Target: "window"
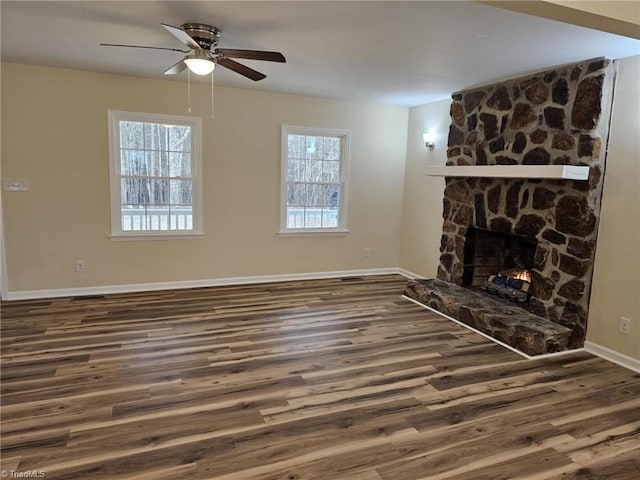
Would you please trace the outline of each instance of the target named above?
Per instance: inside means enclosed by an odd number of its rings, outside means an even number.
[[[350,135],[348,131],[306,128],[301,127],[283,126],[282,177],[281,233],[332,232],[346,232],[346,213],[348,162]]]
[[[198,235],[202,234],[201,188],[200,172],[201,158],[201,121],[197,118],[115,111],[110,110],[108,114],[111,194],[111,237],[160,237]]]

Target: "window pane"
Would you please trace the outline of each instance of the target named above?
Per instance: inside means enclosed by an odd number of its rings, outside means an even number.
[[[146,229],[146,209],[145,205],[127,205],[123,204],[121,207],[121,223],[123,231],[138,231]]]
[[[326,160],[339,160],[341,151],[341,139],[337,137],[323,137],[324,150],[324,154],[323,158]]]
[[[305,158],[305,136],[299,135],[289,135],[287,141],[288,139],[288,159],[300,159]]]
[[[188,153],[169,153],[169,175],[172,177],[192,177],[191,168],[191,155]]]
[[[146,211],[147,217],[147,225],[149,230],[169,230],[169,211],[168,207],[160,206],[148,206]]]
[[[311,159],[315,153],[315,137],[305,136],[305,140],[304,153],[306,159]]]
[[[318,160],[322,160],[324,156],[324,146],[323,137],[316,137],[316,153],[314,158]]]
[[[322,217],[320,208],[307,208],[305,211],[305,228],[322,228]]]
[[[321,204],[323,207],[336,208],[338,205],[338,185],[321,185],[322,195]]]
[[[335,209],[323,209],[322,214],[322,228],[334,228],[338,226],[338,211]]]
[[[303,161],[304,163],[304,177],[301,179],[306,182],[312,181],[313,176],[312,167],[313,161],[308,159]]]
[[[144,127],[145,149],[150,150],[168,150],[168,128],[161,124],[155,123],[144,123]]]
[[[141,176],[148,175],[145,160],[145,152],[142,150],[121,150],[121,175],[130,175]]]
[[[157,206],[158,205],[167,205],[170,199],[169,190],[169,180],[165,179],[154,178],[149,180],[150,196],[149,204]]]
[[[133,204],[138,205],[145,205],[149,203],[149,191],[148,180],[144,178],[121,178],[121,203],[131,205]]]
[[[304,208],[292,207],[287,207],[287,223],[286,221],[287,228],[304,228]]]
[[[156,129],[154,129],[155,124],[148,123],[144,123],[144,144],[146,149],[150,149],[157,150],[159,149],[159,142]]]
[[[322,164],[323,162],[315,160],[309,160],[307,166],[307,181],[316,183],[322,181]]]
[[[155,177],[162,176],[162,177],[167,176],[167,161],[163,159],[166,158],[166,154],[164,152],[152,151],[145,152],[146,168],[146,175]]]
[[[322,137],[308,136],[306,138],[306,155],[308,159],[322,159],[323,153],[323,146]]]
[[[179,125],[173,125],[168,127],[169,133],[169,150],[176,152],[191,152],[191,127],[187,126]]]
[[[295,182],[304,181],[306,177],[306,161],[297,159],[289,159],[287,163],[287,167],[288,171],[287,174],[287,180],[291,182]]]
[[[333,190],[330,197],[330,207],[334,209],[338,209],[340,205],[340,196],[339,189],[340,191],[339,185],[333,185]]]
[[[289,184],[288,187],[287,206],[302,206],[306,205],[307,201],[307,197],[306,184]]]
[[[339,183],[339,175],[340,163],[337,161],[322,161],[322,181],[329,183]]]
[[[122,148],[139,149],[144,147],[143,123],[139,122],[119,121],[120,147]]]
[[[170,187],[171,190],[170,195],[170,203],[173,205],[192,205],[192,182],[189,180],[170,180]]]
[[[322,205],[322,186],[320,185],[312,184],[307,186],[307,206],[318,207]]]
[[[171,229],[176,230],[189,230],[193,228],[192,221],[193,223],[193,211],[191,206],[182,206],[174,207],[172,206],[171,210],[170,221]]]

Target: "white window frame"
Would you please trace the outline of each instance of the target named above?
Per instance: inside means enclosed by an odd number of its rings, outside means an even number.
[[[114,240],[143,240],[200,238],[204,237],[202,203],[202,133],[201,118],[193,117],[112,110],[108,110],[109,165],[110,177],[111,230],[110,238]],[[186,125],[191,127],[192,209],[192,230],[155,230],[131,231],[122,229],[121,208],[121,189],[120,136],[119,121],[144,122],[177,125]]]
[[[281,198],[280,221],[279,235],[290,235],[343,234],[348,232],[347,225],[348,199],[348,187],[351,131],[347,130],[282,125],[281,165]],[[297,135],[338,137],[342,138],[340,165],[340,180],[338,214],[338,227],[300,228],[293,228],[287,227],[288,168],[288,135]]]

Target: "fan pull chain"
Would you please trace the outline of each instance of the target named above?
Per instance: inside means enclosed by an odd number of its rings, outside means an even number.
[[[192,112],[191,105],[191,92],[190,75],[190,71],[191,70],[187,69],[188,83],[188,112],[190,113]]]
[[[211,119],[213,119],[215,118],[214,113],[214,83],[213,70],[211,73]]]

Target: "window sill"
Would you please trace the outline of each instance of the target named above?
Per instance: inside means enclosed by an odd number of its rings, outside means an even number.
[[[337,236],[346,235],[349,231],[346,229],[292,229],[288,230],[282,230],[278,232],[278,236],[284,237],[293,236],[330,236],[334,235]]]
[[[112,234],[108,236],[111,241],[151,241],[174,240],[188,240],[201,239],[205,238],[204,232],[175,233],[175,232],[164,234],[150,234],[146,232],[141,234]]]

